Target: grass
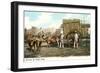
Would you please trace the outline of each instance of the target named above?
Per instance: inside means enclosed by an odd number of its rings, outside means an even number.
[[[86,56],[90,55],[90,41],[86,41],[82,42],[82,40],[79,45],[79,48],[74,48],[65,46],[67,47],[63,48],[59,48],[55,46],[49,47],[44,46],[40,48],[40,52],[36,53],[38,52],[33,53],[33,52],[26,49],[24,52],[24,57],[27,58],[31,58],[40,56],[43,57],[63,57],[67,56],[65,57],[70,56]]]

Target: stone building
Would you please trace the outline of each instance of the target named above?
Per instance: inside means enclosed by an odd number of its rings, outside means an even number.
[[[37,28],[35,27],[30,28],[32,29],[26,29],[25,27],[24,32],[24,36],[30,35],[31,36],[38,34],[37,33]]]
[[[63,24],[61,26],[62,29],[63,27],[64,35],[66,35],[70,32],[75,31],[75,30],[80,31],[80,26],[81,28],[80,24],[80,20],[78,19],[72,19],[74,20],[70,19],[66,19],[68,20],[64,19],[63,22]]]
[[[88,24],[81,24],[81,32],[83,36],[83,37],[87,37],[89,34],[90,25]]]
[[[84,24],[80,23],[80,19],[63,19],[63,24],[62,22],[61,28],[63,28],[64,34],[65,36],[69,34],[68,33],[76,31],[80,33],[81,35],[82,33],[82,37],[86,36],[88,32],[88,28],[90,28],[90,24]]]

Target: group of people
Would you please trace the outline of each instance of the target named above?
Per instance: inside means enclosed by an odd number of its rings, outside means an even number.
[[[38,35],[28,35],[27,39],[25,40],[27,40],[27,44],[28,44],[30,50],[34,52],[39,51],[42,43],[42,36]]]
[[[60,37],[57,38],[57,44],[59,48],[64,48],[64,38],[63,29],[60,34]],[[73,36],[75,37],[73,37],[74,41],[73,42],[73,46],[74,48],[78,48],[79,46],[79,36],[76,30]]]
[[[30,48],[32,49],[33,46],[35,51],[36,47],[38,51],[39,47],[41,47],[41,45],[43,41],[43,39],[45,39],[43,35],[37,35],[39,36],[35,36],[29,37],[28,42]],[[64,39],[65,41],[64,36],[63,30],[61,30],[60,34],[61,35],[57,37],[56,40],[57,46],[60,48],[64,48],[65,47],[64,43],[65,43]],[[74,48],[78,48],[79,46],[79,36],[77,32],[75,30],[74,36],[73,34],[74,38],[73,36],[74,41],[73,42],[73,46]],[[46,41],[47,39],[47,45],[50,46],[50,43],[48,42],[56,42],[51,39],[47,38]]]

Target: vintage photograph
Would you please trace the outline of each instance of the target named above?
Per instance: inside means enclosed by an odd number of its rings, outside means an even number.
[[[24,31],[24,58],[35,58],[40,57],[38,58],[45,57],[60,57],[77,56],[90,56],[90,34],[91,28],[90,30],[91,24],[91,14],[87,13],[64,12],[58,12],[40,11],[29,11],[25,10],[24,13]]]
[[[14,71],[22,71],[41,70],[56,69],[71,68],[90,67],[98,66],[97,65],[97,19],[97,6],[92,6],[76,5],[60,4],[44,3],[24,2],[16,2],[16,1],[11,3],[11,70]]]

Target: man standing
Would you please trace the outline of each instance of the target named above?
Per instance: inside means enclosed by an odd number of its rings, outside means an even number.
[[[74,48],[78,48],[79,46],[79,37],[77,32],[75,30],[74,39]]]
[[[61,29],[60,41],[60,48],[64,48],[64,38],[63,29]]]

